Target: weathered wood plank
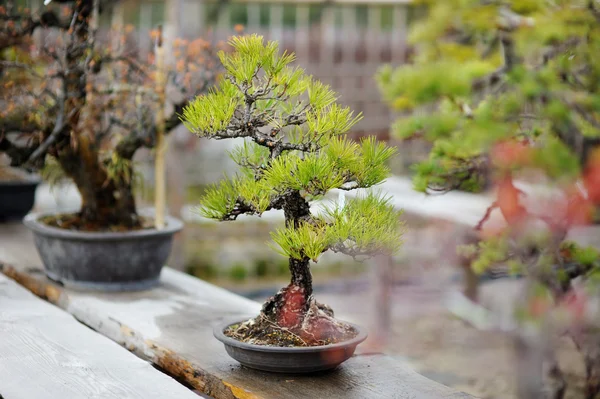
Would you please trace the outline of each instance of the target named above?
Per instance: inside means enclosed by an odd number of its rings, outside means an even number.
[[[184,380],[196,389],[218,399],[247,398],[297,398],[300,391],[305,398],[432,398],[469,398],[466,394],[455,392],[416,373],[399,361],[382,354],[362,354],[354,357],[337,370],[321,376],[284,376],[265,373],[243,368],[228,357],[222,345],[213,338],[211,327],[225,319],[241,319],[256,314],[260,305],[173,270],[164,270],[160,288],[148,292],[114,295],[92,294],[65,290],[42,277],[40,273],[24,272],[5,266],[3,271],[37,294],[62,307],[82,322],[152,362],[174,377]]]
[[[159,287],[151,291],[117,294],[99,294],[67,290],[46,279],[41,271],[3,264],[2,271],[39,296],[59,306],[95,330],[155,364],[169,374],[184,381],[199,391],[218,399],[277,398],[370,398],[470,398],[465,394],[456,392],[416,373],[399,360],[379,353],[363,353],[355,356],[336,370],[323,375],[313,376],[293,376],[270,374],[244,368],[228,357],[222,345],[212,337],[212,327],[223,320],[241,319],[255,315],[259,310],[259,304],[177,271],[164,269]],[[21,231],[20,241],[31,239]]]
[[[198,398],[194,393],[168,376],[154,369],[151,365],[128,352],[110,340],[79,323],[69,314],[39,299],[7,277],[0,275],[0,393],[5,398],[33,399],[122,398],[171,398],[175,399]]]

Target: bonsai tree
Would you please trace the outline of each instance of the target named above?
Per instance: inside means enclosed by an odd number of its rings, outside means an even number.
[[[372,187],[386,178],[389,172],[386,162],[396,151],[370,137],[356,144],[344,135],[361,118],[350,110],[337,104],[335,94],[329,87],[306,75],[302,69],[290,65],[294,60],[294,54],[280,53],[276,42],[265,43],[262,37],[254,35],[231,39],[232,53],[219,52],[226,76],[210,93],[198,97],[183,110],[184,125],[199,136],[217,139],[245,138],[245,142],[230,154],[239,167],[241,172],[209,189],[202,199],[201,214],[207,217],[224,221],[234,220],[240,215],[259,215],[270,210],[283,210],[286,225],[272,234],[274,248],[288,258],[292,282],[265,303],[259,316],[227,332],[233,337],[259,344],[287,346],[320,345],[341,340],[349,335],[348,326],[336,321],[330,308],[314,301],[310,262],[317,262],[322,253],[328,250],[360,258],[380,253],[391,253],[399,247],[401,234],[399,214],[385,197],[372,193],[328,206],[319,215],[311,210],[310,202],[323,198],[331,189],[346,190]]]
[[[523,323],[547,317],[547,309],[556,309],[582,293],[574,290],[573,280],[580,276],[588,284],[592,283],[600,265],[598,251],[565,241],[571,227],[591,222],[599,202],[600,140],[600,65],[598,61],[600,42],[600,4],[596,1],[457,1],[425,1],[429,7],[429,16],[414,25],[410,38],[417,46],[418,54],[412,63],[395,69],[388,66],[379,70],[378,79],[384,98],[403,114],[391,129],[401,140],[420,136],[434,144],[429,159],[415,166],[415,190],[431,193],[460,189],[475,189],[482,184],[485,173],[490,170],[496,183],[497,199],[476,227],[478,237],[472,244],[461,248],[461,253],[477,273],[499,266],[510,272],[526,276],[530,290],[527,294],[529,300],[519,312]],[[600,338],[593,324],[579,323],[568,327],[585,358],[587,377],[587,398],[594,398],[600,389]],[[527,196],[518,188],[515,179],[528,177],[554,190],[548,201],[533,195]],[[551,375],[555,382],[553,398],[563,397],[565,383],[554,360],[549,358]],[[490,229],[488,220],[496,207],[507,223],[505,229]],[[541,397],[541,392],[521,390],[521,397]]]
[[[213,49],[201,39],[190,42],[180,40],[174,43],[176,63],[167,73],[168,91],[173,107],[159,122],[155,116],[161,103],[154,84],[155,64],[151,54],[144,60],[125,48],[129,38],[125,33],[113,32],[113,40],[103,41],[98,25],[100,11],[106,4],[98,0],[54,1],[34,13],[12,5],[0,6],[0,49],[3,59],[0,63],[0,78],[3,89],[0,95],[0,150],[10,157],[12,166],[33,170],[52,167],[52,176],[58,170],[76,184],[82,199],[81,210],[66,225],[82,229],[139,228],[142,222],[137,214],[132,187],[134,182],[133,157],[139,148],[153,148],[158,125],[163,122],[167,133],[181,123],[178,116],[189,100],[209,87],[214,81],[217,71]],[[43,47],[36,48],[31,36],[40,28],[47,37]]]

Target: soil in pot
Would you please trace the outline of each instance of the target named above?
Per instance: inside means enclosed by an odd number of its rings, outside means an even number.
[[[316,333],[312,331],[282,327],[268,320],[262,314],[257,317],[246,322],[232,325],[223,331],[224,335],[242,342],[257,345],[283,347],[308,347],[329,345],[344,342],[353,339],[359,334],[350,324],[335,320],[339,327],[334,334],[327,334],[326,332]]]
[[[48,215],[40,218],[39,221],[49,226],[69,230],[92,232],[122,232],[155,228],[154,227],[154,221],[152,218],[140,216],[137,217],[139,222],[138,226],[112,225],[105,225],[82,220],[82,219],[78,213],[67,213],[65,214]]]
[[[307,347],[324,346],[343,342],[353,339],[359,333],[351,325],[335,318],[332,309],[326,305],[317,302],[312,295],[306,298],[304,289],[291,282],[276,294],[264,303],[260,314],[256,317],[240,324],[228,328],[224,335],[241,342],[255,345],[285,347]]]

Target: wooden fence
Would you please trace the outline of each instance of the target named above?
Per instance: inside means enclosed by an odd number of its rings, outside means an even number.
[[[407,57],[407,25],[421,11],[406,0],[281,0],[275,1],[253,0],[230,0],[219,6],[219,2],[206,0],[167,0],[163,1],[129,0],[119,4],[123,7],[124,23],[136,26],[139,32],[141,49],[150,48],[149,30],[160,24],[170,25],[176,36],[189,38],[209,34],[214,40],[227,40],[235,31],[236,25],[243,26],[246,33],[259,33],[269,39],[280,41],[282,49],[295,52],[299,64],[315,77],[330,85],[339,93],[341,102],[364,114],[364,118],[353,131],[368,134],[386,135],[392,118],[389,109],[382,102],[374,77],[377,70],[384,63],[401,64]]]

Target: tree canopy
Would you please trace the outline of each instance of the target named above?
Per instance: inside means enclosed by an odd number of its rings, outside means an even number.
[[[393,126],[394,134],[403,139],[419,137],[434,143],[428,160],[416,166],[415,187],[420,190],[476,189],[482,182],[482,172],[487,166],[502,170],[529,167],[539,168],[556,181],[570,181],[580,176],[600,138],[600,66],[599,62],[600,34],[600,12],[596,1],[545,1],[541,0],[511,1],[448,0],[443,2],[423,1],[429,5],[429,15],[414,26],[409,38],[417,47],[418,53],[413,63],[396,69],[385,67],[379,72],[378,79],[384,97],[394,109],[410,112]]]
[[[259,35],[232,38],[233,52],[219,54],[227,75],[210,93],[200,96],[183,110],[183,123],[197,135],[214,139],[245,138],[245,143],[231,152],[231,157],[240,167],[240,173],[211,188],[202,199],[201,213],[205,216],[221,220],[234,220],[241,214],[260,214],[271,209],[284,209],[288,225],[272,235],[282,254],[299,260],[306,257],[315,260],[327,249],[352,255],[364,255],[386,249],[396,249],[400,244],[399,213],[394,210],[388,199],[373,193],[348,201],[343,208],[333,204],[323,215],[298,212],[291,208],[308,206],[306,202],[321,198],[332,189],[348,190],[372,187],[388,176],[387,160],[394,155],[395,150],[370,138],[357,143],[347,138],[345,134],[361,117],[336,102],[337,97],[330,87],[307,75],[303,69],[293,65],[294,55],[286,52],[280,53],[277,42],[265,42]]]

